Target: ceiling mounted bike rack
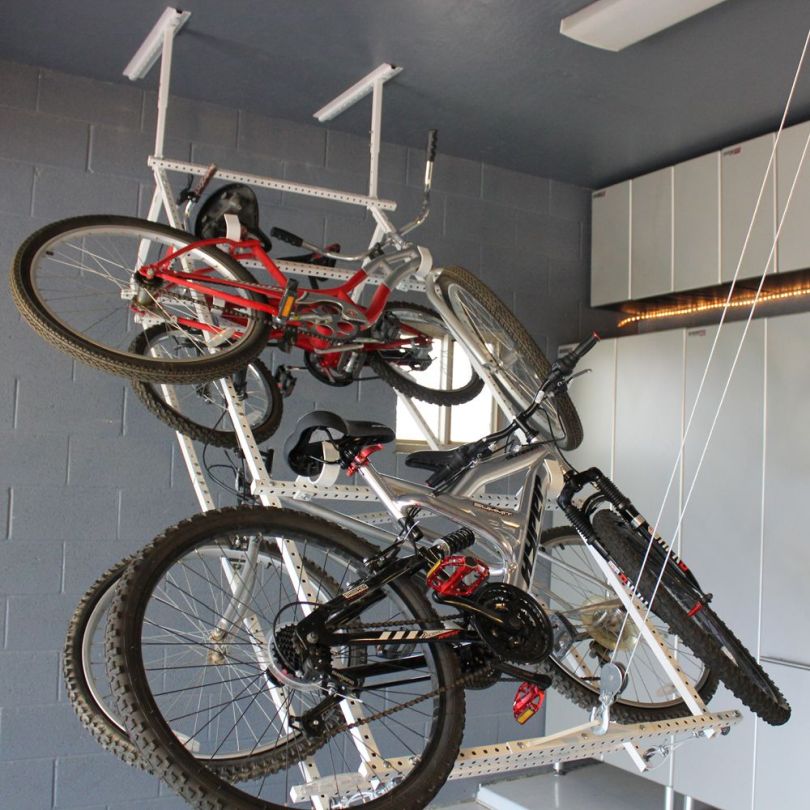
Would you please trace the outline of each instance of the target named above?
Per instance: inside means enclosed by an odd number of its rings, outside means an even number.
[[[632,619],[639,627],[692,714],[681,719],[623,725],[609,721],[609,712],[595,713],[588,722],[556,734],[462,749],[450,779],[513,772],[540,765],[599,755],[609,751],[626,750],[640,771],[649,769],[652,752],[670,751],[677,736],[715,738],[742,719],[739,711],[708,712],[694,688],[669,655],[656,631],[644,621],[644,607],[605,562],[603,572]],[[390,543],[396,535],[376,527],[386,521],[379,510],[365,516],[347,516],[312,502],[318,500],[379,503],[377,496],[369,487],[316,482],[299,477],[295,482],[272,480],[254,437],[244,409],[229,379],[219,381],[250,477],[254,496],[265,506],[287,505],[329,519],[376,542]],[[315,114],[321,120],[328,120],[370,92],[372,97],[369,192],[366,196],[228,170],[218,170],[220,179],[366,207],[375,219],[376,227],[370,245],[379,240],[388,222],[385,212],[396,210],[396,203],[376,198],[383,84],[402,70],[385,63]],[[173,227],[182,223],[167,174],[171,172],[203,176],[210,167],[163,157],[173,38],[188,16],[181,20],[167,11],[147,39],[155,53],[160,45],[161,65],[155,155],[148,160],[157,181],[148,217],[156,221],[162,207]],[[215,505],[192,441],[178,433],[181,450],[202,511],[208,511]],[[292,789],[297,801],[311,797],[315,807],[321,806],[318,796],[320,777],[314,762],[301,768],[302,783]],[[284,271],[341,280],[349,278],[351,271],[285,262],[279,264]],[[283,540],[282,556],[292,578],[306,592],[308,587],[296,546]],[[351,700],[342,701],[341,709],[346,722],[362,721],[363,707]],[[502,508],[514,508],[518,500],[511,496],[480,494],[476,498]],[[385,770],[384,760],[370,762],[366,756],[359,776],[375,773],[378,779]],[[438,440],[418,418],[430,446],[438,447]],[[162,389],[168,405],[176,403],[171,386]],[[377,747],[367,738],[357,750],[372,751]],[[145,74],[151,65],[146,58],[141,72],[133,71],[132,79]],[[404,289],[425,289],[421,282],[409,281]],[[346,780],[356,784],[358,772],[346,775]],[[641,748],[645,741],[655,743],[653,747]],[[407,407],[413,412],[413,403],[405,397]]]

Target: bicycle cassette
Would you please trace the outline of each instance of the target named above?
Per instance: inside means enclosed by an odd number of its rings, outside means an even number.
[[[482,641],[497,658],[510,662],[525,664],[539,663],[550,655],[553,645],[553,631],[548,617],[536,600],[515,586],[502,583],[488,583],[475,593],[474,602],[502,616],[504,622],[500,623],[485,615],[473,613],[472,624]]]

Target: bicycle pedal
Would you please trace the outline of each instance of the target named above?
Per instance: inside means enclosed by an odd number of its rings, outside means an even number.
[[[518,724],[524,724],[539,711],[544,702],[545,696],[545,691],[535,684],[524,682],[518,688],[513,703],[513,715]]]
[[[487,565],[474,557],[461,555],[453,555],[438,561],[428,572],[426,576],[426,584],[442,597],[467,597],[474,593],[486,580],[489,575],[489,569]]]
[[[293,311],[297,297],[298,281],[294,279],[289,279],[279,301],[278,307],[278,311],[274,319],[275,325],[283,325],[287,323]]]

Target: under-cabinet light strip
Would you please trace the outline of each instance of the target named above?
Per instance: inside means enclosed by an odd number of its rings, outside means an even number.
[[[787,290],[743,296],[729,301],[707,302],[689,305],[666,307],[635,315],[623,319],[618,323],[619,328],[641,321],[686,315],[719,309],[727,308],[738,308],[778,300],[796,298],[810,294],[810,285],[807,285]]]

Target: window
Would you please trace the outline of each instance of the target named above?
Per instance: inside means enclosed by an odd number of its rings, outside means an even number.
[[[411,401],[413,406],[441,445],[466,443],[478,439],[494,430],[496,409],[492,395],[486,387],[470,402],[451,407],[434,405],[415,399]],[[435,354],[442,358],[440,363],[434,362],[428,369],[410,374],[416,383],[436,388],[443,376],[449,372],[451,387],[455,379],[462,383],[470,378],[470,362],[462,350],[450,351],[449,339],[443,338],[449,344]],[[397,447],[403,450],[424,449],[428,444],[423,431],[403,398],[397,398],[396,420]],[[434,345],[443,339],[437,338]]]

